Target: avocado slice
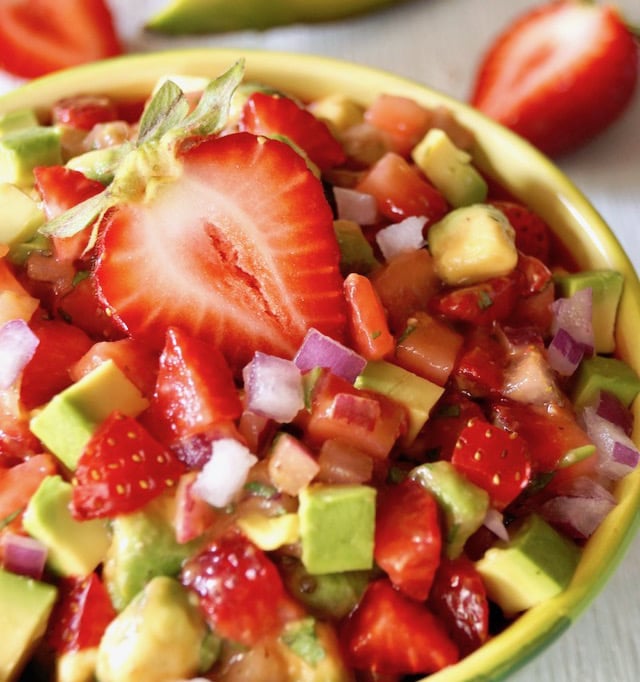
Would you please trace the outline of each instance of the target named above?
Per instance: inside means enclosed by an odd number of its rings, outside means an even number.
[[[482,577],[490,599],[501,607],[504,613],[509,617],[526,610],[558,594],[567,587],[573,576],[581,556],[581,552],[577,545],[554,529],[537,514],[532,514],[523,520],[508,541],[498,541],[475,565]]]
[[[366,238],[360,225],[354,221],[342,219],[334,220],[334,229],[340,250],[340,268],[343,275],[354,272],[366,275],[380,265],[374,254],[372,246]]]
[[[0,136],[18,130],[38,126],[39,122],[33,109],[26,108],[10,111],[0,115]]]
[[[302,546],[302,561],[309,574],[319,574],[372,569],[373,563],[376,489],[363,485],[334,485],[314,484],[302,490],[299,496],[299,527]]]
[[[50,451],[60,459],[67,468],[74,470],[84,447],[99,424],[116,410],[134,418],[148,406],[148,401],[110,358],[99,365],[89,373],[57,395],[31,419],[30,429]]]
[[[24,527],[31,536],[41,541],[48,549],[47,565],[55,572],[64,576],[89,574],[100,564],[106,555],[110,540],[106,523],[100,519],[78,521],[73,518],[69,509],[72,496],[72,485],[57,475],[47,477],[43,480],[26,507],[23,520]]]
[[[57,591],[54,586],[15,574],[0,568],[0,642],[0,680],[10,682],[16,679],[39,643],[44,633],[57,596]]]
[[[35,235],[37,230],[45,221],[45,213],[31,197],[14,184],[5,182],[0,184],[0,243],[11,247],[29,240]]]
[[[626,363],[616,358],[601,356],[593,356],[582,361],[576,373],[572,391],[572,400],[577,410],[596,401],[599,391],[606,391],[614,395],[628,408],[640,391],[640,378],[634,369]]]
[[[563,297],[569,298],[578,291],[588,288],[592,289],[592,316],[595,351],[602,354],[612,353],[615,349],[615,326],[618,308],[624,285],[624,278],[622,274],[611,270],[592,270],[554,276],[554,280],[558,293]]]
[[[460,555],[467,540],[483,523],[489,507],[490,498],[486,491],[472,483],[447,460],[418,465],[410,473],[410,477],[434,495],[443,513],[446,528],[445,547],[447,556],[453,559]]]
[[[411,153],[412,159],[436,188],[440,190],[450,205],[456,208],[478,203],[485,201],[488,191],[487,183],[472,163],[472,158],[470,154],[456,146],[444,130],[432,127],[414,148]]]
[[[235,31],[240,30],[264,30],[275,26],[301,22],[318,22],[335,20],[365,12],[394,2],[394,0],[268,0],[235,0],[231,3],[226,0],[172,0],[168,5],[150,18],[146,24],[148,30],[170,34],[196,34]]]
[[[216,652],[209,642],[211,635],[195,597],[175,579],[164,576],[157,576],[151,580],[126,608],[108,626],[99,645],[96,670],[96,675],[100,682],[163,682],[167,680],[190,679],[211,666]],[[206,662],[201,659],[205,647],[209,650]]]
[[[29,187],[34,183],[33,169],[37,166],[61,165],[62,159],[60,133],[55,127],[45,126],[32,126],[11,131],[0,137],[0,181],[13,183],[21,187]]]
[[[177,576],[185,559],[200,548],[201,540],[196,539],[182,545],[177,541],[174,527],[172,523],[174,504],[173,497],[163,495],[149,503],[142,510],[113,518],[111,525],[112,541],[107,551],[103,569],[104,582],[116,610],[123,610],[153,577],[164,575],[172,577]]]

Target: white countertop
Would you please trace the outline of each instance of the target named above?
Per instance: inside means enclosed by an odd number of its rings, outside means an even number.
[[[145,51],[192,46],[221,46],[269,49],[311,53],[341,58],[400,74],[461,99],[467,99],[476,63],[494,36],[511,18],[537,3],[532,0],[408,0],[393,7],[338,23],[278,28],[262,33],[251,32],[188,38],[166,38],[144,35],[141,26],[154,9],[163,5],[163,0],[109,0],[129,51]],[[537,658],[509,679],[516,682],[637,682],[640,678],[640,534],[632,543],[624,559],[607,585],[589,608],[571,628]],[[558,164],[587,196],[609,224],[640,273],[640,93],[639,89],[632,105],[620,121],[597,140],[575,153],[562,159]],[[636,0],[618,0],[617,4],[632,24],[640,25],[640,2]],[[0,91],[11,84],[0,79]]]

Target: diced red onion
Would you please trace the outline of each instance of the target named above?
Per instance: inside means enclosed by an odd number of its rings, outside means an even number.
[[[246,447],[236,440],[231,438],[223,438],[212,443],[211,456],[198,475],[192,487],[192,491],[214,507],[224,507],[231,503],[246,481],[249,470],[258,460]]]
[[[633,416],[630,410],[612,393],[608,391],[599,391],[596,403],[595,403],[597,415],[620,427],[629,436],[631,435],[633,426]]]
[[[42,577],[47,557],[47,547],[40,541],[34,538],[14,533],[6,533],[2,540],[2,549],[3,565],[6,570],[38,580]]]
[[[564,495],[571,497],[587,498],[592,499],[603,499],[615,504],[615,498],[611,492],[597,481],[588,476],[579,476],[572,481],[563,491]]]
[[[402,253],[414,251],[423,247],[426,243],[423,234],[423,230],[427,220],[424,216],[410,216],[399,222],[390,225],[380,230],[376,235],[376,241],[384,258],[388,261],[394,257]]]
[[[559,496],[549,500],[543,504],[540,510],[541,515],[552,525],[559,527],[574,538],[585,539],[592,535],[615,505],[615,501],[602,498],[572,497],[568,496]]]
[[[611,480],[617,480],[627,475],[636,467],[640,458],[640,454],[635,444],[622,428],[598,415],[594,406],[586,406],[582,412],[582,416],[587,434],[596,446],[598,455],[598,470],[602,475]]]
[[[248,410],[281,423],[290,422],[304,406],[304,394],[301,370],[292,361],[260,352],[256,352],[252,360],[243,370],[243,376],[246,395],[246,406]]]
[[[504,522],[503,514],[495,508],[489,508],[482,524],[501,540],[508,542],[509,540],[509,534]]]
[[[373,195],[349,188],[335,186],[333,189],[335,198],[338,218],[341,219],[354,221],[360,225],[372,225],[377,221],[378,215],[377,202]]]
[[[571,297],[558,299],[551,304],[551,310],[553,314],[551,329],[553,335],[560,329],[564,329],[574,338],[576,342],[582,344],[587,355],[592,355],[595,346],[592,316],[592,288],[586,288],[575,292]]]
[[[32,358],[39,343],[39,339],[31,330],[26,322],[20,319],[16,319],[5,323],[0,329],[0,390],[4,390],[10,387],[16,380],[25,366]]]
[[[362,371],[366,364],[366,359],[354,351],[328,336],[323,334],[314,328],[310,328],[293,360],[294,364],[303,373],[318,367],[326,369],[352,383]]]
[[[550,366],[562,376],[570,376],[574,373],[584,356],[585,350],[583,344],[575,340],[573,336],[563,328],[559,328],[553,337],[549,345],[547,355]]]

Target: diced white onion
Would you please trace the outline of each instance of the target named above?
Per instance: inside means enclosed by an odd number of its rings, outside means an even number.
[[[335,186],[333,189],[336,203],[337,213],[337,217],[341,219],[354,221],[360,225],[372,225],[377,221],[378,215],[377,202],[373,195],[349,188]]]
[[[0,391],[8,388],[14,383],[25,366],[32,358],[39,343],[39,339],[31,330],[26,322],[20,319],[15,319],[4,324],[0,329]]]
[[[303,373],[318,367],[328,369],[334,374],[343,378],[352,384],[367,364],[365,358],[346,346],[313,328],[311,328],[307,333],[293,360],[298,369]]]
[[[384,258],[388,261],[399,254],[414,251],[423,247],[426,243],[423,234],[423,230],[427,221],[426,217],[420,216],[410,216],[399,222],[390,225],[380,230],[376,235],[376,241]]]
[[[508,542],[509,540],[509,533],[504,523],[503,514],[495,508],[489,508],[482,524],[501,540]]]
[[[246,395],[246,408],[255,413],[282,423],[290,422],[304,406],[304,395],[301,370],[292,361],[257,351],[248,365],[243,369],[243,377]]]
[[[234,439],[224,438],[213,442],[211,456],[198,475],[193,485],[192,491],[214,507],[224,507],[231,503],[246,481],[250,469],[258,460],[246,447]]]

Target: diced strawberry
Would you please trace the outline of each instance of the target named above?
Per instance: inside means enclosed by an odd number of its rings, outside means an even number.
[[[429,594],[440,559],[442,544],[438,506],[432,494],[418,483],[409,478],[398,484],[390,486],[379,492],[377,506],[374,556],[377,565],[386,572],[394,586],[408,596],[420,601],[425,600]]]
[[[64,98],[55,102],[52,108],[52,120],[54,124],[60,124],[88,131],[96,124],[116,120],[118,113],[117,107],[112,99],[104,95],[77,95],[70,97]]]
[[[503,388],[506,363],[506,353],[504,347],[488,327],[477,327],[466,335],[464,345],[453,373],[453,377],[457,388],[473,397],[482,397],[493,396],[501,394]]]
[[[622,114],[631,101],[638,79],[638,44],[614,6],[568,1],[555,1],[536,6],[519,17],[496,38],[479,66],[470,100],[476,107],[529,140],[546,153],[554,155],[574,149],[605,129]]]
[[[80,651],[98,646],[106,628],[116,615],[106,588],[96,573],[92,573],[87,576],[73,576],[62,578],[58,583],[59,596],[50,620],[50,628],[46,635],[46,644],[55,650],[58,656],[66,653]]]
[[[165,345],[160,358],[156,385],[150,408],[155,433],[164,443],[169,444],[205,431],[219,422],[225,422],[239,418],[242,412],[243,406],[230,369],[225,359],[217,348],[185,333],[179,329],[171,327],[167,331]]]
[[[398,154],[389,151],[371,167],[356,186],[356,190],[373,195],[376,199],[380,213],[395,223],[412,216],[425,216],[430,224],[442,218],[448,210],[448,205],[443,195],[420,174],[408,161]]]
[[[144,396],[150,398],[155,388],[159,360],[158,353],[154,351],[135,339],[126,338],[113,341],[100,341],[93,344],[88,350],[70,369],[70,375],[73,381],[78,380],[107,360],[112,360],[127,377],[141,392]]]
[[[290,140],[305,152],[309,158],[321,171],[325,171],[344,162],[346,158],[345,152],[324,121],[317,119],[313,114],[297,104],[294,100],[284,96],[267,94],[258,91],[251,94],[244,105],[239,125],[240,129],[259,135],[272,136],[281,136]]]
[[[236,373],[250,360],[256,350],[291,358],[310,326],[341,341],[345,335],[346,315],[339,264],[340,257],[330,209],[321,184],[307,168],[304,160],[285,143],[239,133],[183,145],[180,151],[181,178],[163,185],[148,204],[120,205],[113,210],[103,228],[95,277],[101,296],[122,328],[135,338],[142,338],[158,349],[162,347],[166,328],[173,325],[220,348]]]
[[[79,459],[73,480],[71,512],[79,520],[111,517],[118,514],[136,511],[169,488],[174,488],[185,469],[184,465],[158,442],[133,418],[114,412],[99,426],[90,439]]]
[[[459,436],[453,451],[452,464],[468,478],[471,482],[487,491],[495,508],[501,510],[513,502],[526,487],[530,481],[532,470],[527,442],[514,431],[509,432],[490,423],[483,419],[474,418],[469,420]]]
[[[490,203],[498,208],[505,214],[515,231],[515,243],[518,250],[527,255],[535,257],[545,264],[549,263],[551,231],[549,227],[543,219],[533,211],[524,205],[514,201],[502,200],[494,200]]]
[[[203,551],[186,562],[181,573],[181,582],[199,595],[201,606],[212,628],[223,637],[246,646],[255,645],[261,638],[279,634],[294,609],[291,598],[287,595],[281,578],[276,567],[265,553],[239,533],[230,532],[217,539]]]
[[[42,451],[42,447],[39,441],[32,433],[29,427],[30,413],[24,407],[19,399],[19,388],[15,386],[0,393],[0,466],[10,466],[32,455]]]
[[[60,320],[41,319],[36,316],[31,323],[31,329],[39,339],[39,343],[32,358],[24,368],[20,388],[20,397],[23,404],[28,410],[44,404],[73,382],[70,372],[71,367],[86,353],[93,343],[87,334],[80,329]]]
[[[444,621],[453,640],[458,646],[462,655],[466,656],[484,644],[489,637],[489,605],[484,584],[481,577],[470,560],[463,555],[454,560],[443,557],[437,572],[427,605]]]
[[[423,674],[435,672],[458,661],[459,654],[456,646],[449,637],[443,624],[425,605],[406,596],[394,588],[388,580],[380,579],[369,584],[361,601],[348,617],[341,631],[341,639],[348,662],[358,670],[384,674]]]
[[[35,186],[41,196],[45,213],[48,219],[53,219],[74,206],[103,191],[105,187],[99,182],[89,178],[79,171],[62,166],[39,166],[34,169]],[[70,237],[52,237],[55,257],[61,260],[73,261],[81,256],[88,244],[91,231],[90,226]]]

